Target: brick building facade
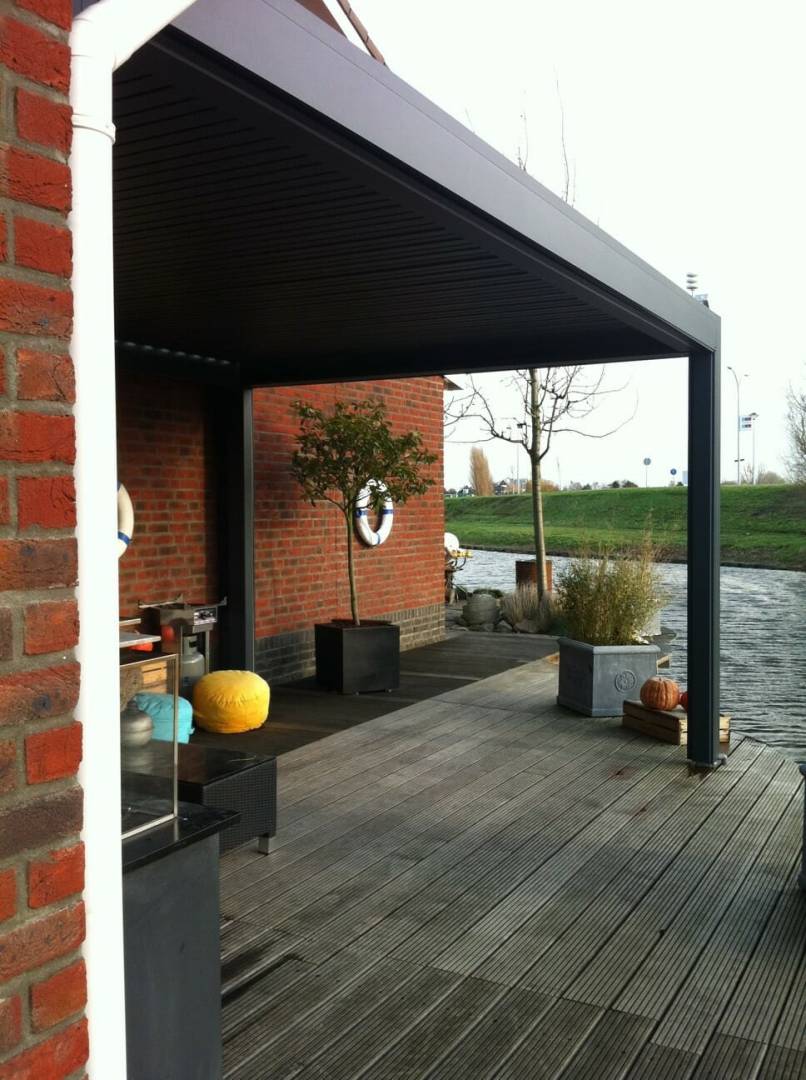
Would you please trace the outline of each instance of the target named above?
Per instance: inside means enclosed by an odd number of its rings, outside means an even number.
[[[136,512],[134,541],[119,562],[120,615],[138,615],[138,603],[170,599],[183,592],[189,600],[218,600],[216,528],[218,478],[210,424],[211,399],[209,389],[189,383],[120,373],[118,380],[118,475],[130,494]]]
[[[343,519],[332,506],[307,504],[289,471],[297,425],[291,406],[297,397],[326,409],[340,399],[381,398],[396,429],[417,429],[438,459],[431,471],[436,482],[426,495],[398,509],[390,539],[379,549],[356,545],[358,587],[362,615],[399,622],[403,649],[439,639],[444,635],[444,597],[442,467],[442,378],[430,378],[256,390],[254,397],[255,437],[255,562],[256,668],[270,680],[291,679],[313,671],[313,622],[350,614]],[[214,392],[191,384],[121,373],[118,382],[118,469],[136,508],[135,540],[120,562],[120,614],[137,615],[139,602],[171,598],[181,592],[194,601],[219,599],[217,494],[221,481],[212,421],[215,408]]]
[[[77,1074],[87,1057],[86,1022],[81,1018],[86,992],[84,964],[79,953],[84,934],[83,887],[82,794],[75,778],[81,758],[81,727],[72,719],[80,684],[73,649],[77,640],[75,513],[73,478],[73,375],[68,350],[71,329],[70,240],[66,217],[70,204],[70,177],[67,161],[70,139],[68,31],[72,14],[69,0],[5,0],[0,5],[0,65],[3,129],[0,151],[0,595],[0,1079],[47,1076],[53,1080]]]
[[[346,542],[343,518],[332,506],[307,504],[289,471],[297,426],[291,405],[298,398],[326,410],[338,400],[357,400],[372,395],[384,402],[395,430],[419,430],[428,449],[439,456],[430,471],[436,481],[426,494],[396,509],[393,531],[384,546],[373,548],[355,544],[359,613],[366,617],[390,619],[400,625],[403,650],[444,637],[444,513],[442,491],[442,378],[426,378],[260,390],[255,393],[255,491],[256,667],[269,678],[292,678],[313,671],[313,622],[351,616],[346,568]]]

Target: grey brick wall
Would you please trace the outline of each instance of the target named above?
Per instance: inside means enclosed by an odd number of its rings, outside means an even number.
[[[313,674],[315,669],[313,627],[296,631],[284,633],[258,639],[256,643],[256,671],[271,683],[285,682]],[[399,625],[401,629],[401,651],[419,646],[443,640],[445,636],[445,609],[442,603],[387,613],[380,616],[373,616]]]

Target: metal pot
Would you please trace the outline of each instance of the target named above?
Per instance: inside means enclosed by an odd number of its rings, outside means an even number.
[[[150,715],[137,707],[134,698],[128,702],[126,707],[121,714],[121,747],[126,748],[138,748],[148,745],[152,737],[153,731],[153,721]]]

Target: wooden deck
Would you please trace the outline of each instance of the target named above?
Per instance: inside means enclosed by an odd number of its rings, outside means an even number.
[[[623,730],[616,721],[577,718],[554,705],[556,669],[539,661],[418,703],[293,751],[279,759],[281,823],[274,851],[266,857],[244,848],[222,859],[225,1076],[234,1080],[338,1080],[532,1078],[664,1080],[693,1077],[789,1080],[806,1077],[806,898],[796,887],[803,814],[802,782],[795,763],[750,739],[735,743],[727,765],[707,777],[688,774],[682,750]]]
[[[523,634],[475,633],[450,633],[443,641],[405,651],[401,657],[400,686],[392,692],[344,696],[323,691],[312,677],[272,685],[269,723],[253,731],[223,735],[196,729],[192,743],[267,755],[283,754],[309,743],[391,712],[549,655],[557,650],[556,638]]]

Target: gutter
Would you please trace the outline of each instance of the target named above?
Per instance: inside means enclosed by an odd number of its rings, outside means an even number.
[[[83,948],[88,980],[89,1075],[117,1080],[125,1080],[126,1066],[120,807],[118,596],[116,477],[117,436],[116,423],[112,230],[112,150],[115,134],[112,113],[112,75],[132,54],[192,4],[193,0],[100,0],[75,17],[70,38],[72,58],[70,99],[74,126],[70,163],[73,188],[72,210],[74,323],[71,349],[76,381],[76,460],[75,469],[79,582],[77,593],[80,627],[77,657],[81,665],[81,689],[76,714],[83,726],[84,748],[79,780],[84,790],[85,900],[88,927]]]

